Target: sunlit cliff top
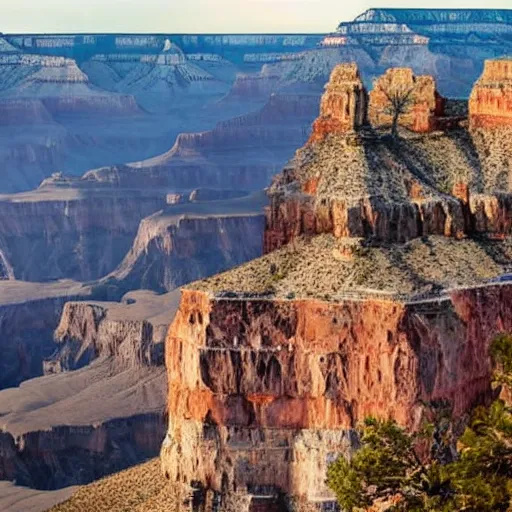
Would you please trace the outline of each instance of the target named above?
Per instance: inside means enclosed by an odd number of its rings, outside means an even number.
[[[344,239],[336,239],[330,235],[319,235],[310,240],[303,238],[279,250],[227,272],[189,285],[185,288],[208,291],[215,293],[230,291],[240,293],[269,294],[284,298],[313,298],[333,300],[341,299],[348,293],[371,293],[377,291],[400,295],[431,294],[443,289],[468,286],[485,283],[509,271],[512,258],[512,238],[502,241],[456,240],[444,237],[417,238],[406,244],[386,247],[359,247]]]

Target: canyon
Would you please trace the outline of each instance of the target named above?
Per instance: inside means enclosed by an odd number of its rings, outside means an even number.
[[[418,427],[429,401],[449,400],[457,417],[488,398],[489,362],[482,356],[493,334],[511,329],[511,288],[502,278],[510,273],[512,215],[509,83],[512,61],[498,58],[512,46],[512,20],[506,11],[371,9],[329,34],[246,35],[0,34],[0,288],[0,480],[11,482],[1,486],[0,508],[13,512],[40,499],[40,512],[86,484],[161,454],[162,479],[192,484],[196,500],[204,505],[241,494],[254,511],[275,507],[283,495],[331,507],[333,498],[323,483],[327,466],[339,453],[350,453],[356,443],[353,427],[368,414],[393,417],[410,428]],[[389,139],[383,80],[414,90],[414,106],[400,120],[398,141]]]
[[[158,450],[164,432],[165,374],[163,366],[163,343],[168,325],[172,319],[178,303],[177,292],[161,295],[146,291],[138,291],[127,295],[121,303],[72,301],[65,304],[55,336],[57,345],[54,354],[46,359],[44,366],[46,376],[30,380],[18,387],[0,391],[0,407],[2,420],[0,470],[1,479],[15,481],[19,485],[42,490],[49,490],[87,483],[109,473],[118,471],[154,455]]]

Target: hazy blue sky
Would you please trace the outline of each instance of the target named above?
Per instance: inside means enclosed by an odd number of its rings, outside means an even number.
[[[327,32],[333,30],[340,20],[349,20],[369,7],[404,7],[503,8],[512,7],[512,0],[275,0],[0,0],[1,30],[6,33],[21,32],[78,32],[82,31],[105,32],[188,32],[199,33],[214,32]]]

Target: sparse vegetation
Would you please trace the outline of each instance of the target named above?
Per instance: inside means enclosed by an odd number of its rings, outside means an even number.
[[[328,137],[324,143],[313,146],[307,146],[298,151],[293,166],[293,176],[301,185],[314,178],[319,178],[316,201],[342,199],[347,200],[364,197],[379,197],[387,201],[410,201],[409,185],[412,180],[421,186],[424,199],[437,198],[451,191],[455,183],[466,182],[473,193],[511,192],[512,183],[512,130],[504,129],[493,131],[469,131],[461,129],[443,133],[421,135],[404,132],[399,140],[391,144],[384,138],[375,135],[367,137],[363,134],[359,140],[349,142],[348,138],[336,136]],[[277,179],[276,186],[294,186]]]
[[[170,485],[161,473],[160,459],[154,459],[146,463],[105,478],[86,486],[82,487],[67,501],[52,508],[50,512],[179,512],[186,510],[183,503],[187,496],[185,489]]]
[[[505,272],[512,256],[512,240],[498,241],[457,240],[439,236],[413,240],[404,244],[385,247],[366,247],[356,248],[352,259],[341,259],[334,256],[343,240],[337,240],[331,235],[321,235],[308,240],[302,238],[297,240],[293,251],[286,247],[222,274],[188,285],[187,288],[216,292],[227,290],[243,293],[262,294],[270,290],[279,298],[295,297],[300,298],[309,297],[323,299],[328,295],[332,301],[347,292],[378,290],[390,293],[413,294],[434,292],[444,288],[469,285],[485,282]],[[269,271],[273,263],[280,273],[273,274]]]

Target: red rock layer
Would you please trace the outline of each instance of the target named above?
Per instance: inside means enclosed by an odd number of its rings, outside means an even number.
[[[415,76],[411,68],[391,68],[376,81],[374,88],[370,93],[369,117],[372,124],[376,126],[390,125],[392,121],[392,114],[389,110],[389,105],[388,95],[393,93],[402,94],[410,94],[411,103],[407,108],[407,112],[400,117],[399,123],[415,132],[426,133],[439,129],[439,118],[443,116],[445,100],[437,91],[435,80],[432,76]]]
[[[512,59],[502,59],[498,60],[490,60],[486,61],[484,71],[481,77],[476,84],[472,92],[469,103],[470,122],[471,128],[492,128],[502,126],[512,126]]]
[[[455,198],[449,198],[441,200],[417,200],[406,203],[394,203],[381,201],[377,198],[363,198],[350,202],[343,200],[330,200],[318,204],[312,196],[299,196],[284,201],[279,197],[271,197],[271,205],[266,208],[266,226],[264,238],[264,253],[271,252],[287,244],[298,236],[326,233],[333,233],[335,237],[369,237],[380,242],[404,242],[420,236],[439,235],[461,238],[470,230],[465,213],[466,209],[461,201]],[[481,208],[475,200],[475,206],[481,219],[477,226],[495,225],[496,229],[501,229],[503,223],[488,218],[500,209]],[[509,227],[511,222],[505,222]],[[506,210],[502,214],[506,216]]]
[[[349,429],[369,415],[397,420],[401,424],[413,427],[419,424],[426,403],[435,400],[449,400],[456,418],[462,416],[473,406],[490,395],[490,362],[486,355],[489,343],[497,333],[512,330],[512,286],[504,285],[458,291],[445,300],[406,305],[383,301],[326,303],[314,300],[272,301],[247,299],[217,300],[201,292],[184,290],[178,314],[167,337],[166,355],[169,384],[168,412],[171,419],[162,457],[164,466],[170,474],[216,486],[220,465],[230,458],[234,483],[242,485],[248,480],[240,471],[242,460],[251,460],[252,485],[279,484],[283,491],[298,495],[309,491],[290,467],[313,467],[318,448],[314,443],[306,450],[300,451],[301,461],[280,461],[290,478],[275,480],[272,454],[264,450],[273,444],[270,438],[257,439],[264,430],[290,438],[289,451],[297,450],[296,439],[310,431],[316,432],[320,440],[330,432]],[[192,443],[197,461],[210,461],[204,465],[185,460],[170,454],[191,448]],[[246,432],[244,444],[228,450],[229,438],[222,437],[234,432]],[[334,450],[343,450],[340,437]],[[199,426],[200,432],[190,432]]]
[[[352,132],[366,123],[367,93],[360,77],[356,63],[337,65],[332,73],[321,101],[320,117],[314,122],[310,142],[317,142],[323,140],[327,134],[343,134]]]

